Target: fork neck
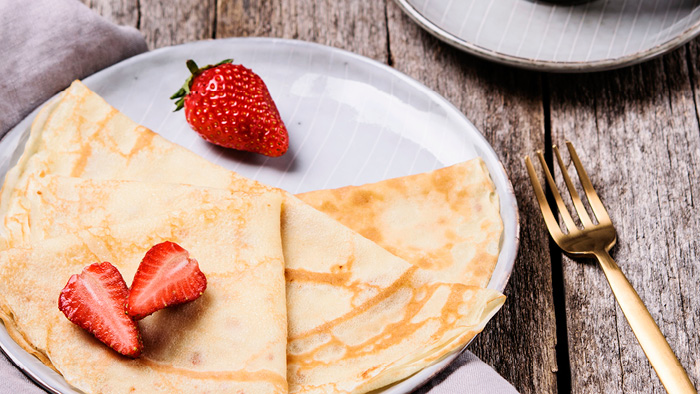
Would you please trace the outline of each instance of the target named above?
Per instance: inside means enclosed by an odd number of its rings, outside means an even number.
[[[593,252],[596,257],[601,265],[604,271],[611,269],[619,269],[617,264],[610,255],[608,251],[604,250],[597,250]]]

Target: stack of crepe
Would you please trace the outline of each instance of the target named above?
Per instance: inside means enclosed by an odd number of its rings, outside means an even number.
[[[381,388],[407,377],[462,347],[480,331],[505,300],[503,294],[484,288],[496,264],[502,228],[495,191],[484,165],[479,159],[428,173],[357,187],[307,193],[297,197],[221,168],[129,120],[77,81],[37,115],[22,158],[6,176],[0,201],[3,228],[0,258],[0,317],[16,341],[83,392],[134,392],[361,393]],[[157,313],[139,322],[145,345],[144,355],[136,360],[125,359],[90,337],[62,316],[55,303],[69,276],[93,262],[110,261],[120,269],[128,283],[147,248],[166,239],[176,242],[191,252],[210,282],[204,296],[192,303]]]

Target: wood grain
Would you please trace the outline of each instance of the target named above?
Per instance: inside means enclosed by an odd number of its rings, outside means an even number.
[[[559,143],[570,140],[574,143],[618,231],[618,245],[613,251],[613,255],[657,322],[681,361],[697,384],[700,376],[696,362],[699,349],[697,285],[700,281],[699,271],[696,267],[698,246],[696,234],[700,231],[700,218],[693,213],[694,199],[700,191],[696,175],[700,167],[700,137],[685,47],[660,59],[618,71],[584,75],[550,77],[552,140]],[[569,345],[571,355],[572,393],[665,393],[615,301],[602,272],[595,263],[577,263],[565,258],[564,267]],[[576,171],[569,165],[569,173]]]
[[[523,161],[524,155],[533,153],[544,146],[544,115],[542,105],[541,81],[539,74],[500,66],[477,59],[440,42],[420,29],[392,2],[388,2],[389,48],[394,67],[425,84],[445,97],[464,113],[487,138],[503,162],[513,184],[518,202],[522,222],[520,252],[506,292],[508,298],[504,307],[469,348],[483,360],[494,367],[522,393],[556,393],[556,379],[557,363],[555,351],[556,331],[553,305],[548,236],[544,227],[528,225],[539,217]],[[458,361],[448,369],[447,374],[459,366]],[[437,383],[447,375],[443,374],[431,383]]]
[[[139,0],[82,0],[83,3],[97,12],[110,21],[119,24],[138,28],[139,20]]]
[[[314,42],[348,50],[385,63],[388,57],[385,12],[385,1],[323,0],[312,1],[304,0],[277,0],[258,2],[243,0],[218,0],[217,37],[252,36],[280,37]]]
[[[150,49],[204,39],[213,38],[214,34],[216,13],[216,0],[81,0],[86,4],[108,19],[116,23],[136,27],[142,32]]]
[[[139,0],[140,16],[139,29],[143,32],[150,49],[204,39],[213,38],[214,34],[216,11],[216,0]]]

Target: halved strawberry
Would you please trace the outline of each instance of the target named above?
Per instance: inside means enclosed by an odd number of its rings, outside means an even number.
[[[175,243],[167,241],[154,246],[147,252],[139,266],[130,289],[127,306],[128,314],[135,319],[141,319],[162,308],[195,300],[203,293],[207,285],[206,276],[200,271],[197,261],[189,257],[189,253],[184,249]]]
[[[69,320],[92,334],[98,339],[110,347],[123,355],[135,358],[141,354],[143,348],[136,323],[125,314],[128,290],[125,282],[117,268],[108,262],[90,264],[84,268],[81,273],[72,275],[59,296],[59,308]]]

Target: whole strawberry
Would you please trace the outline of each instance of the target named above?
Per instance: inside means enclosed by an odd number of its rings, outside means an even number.
[[[285,126],[265,84],[259,76],[244,66],[231,64],[232,60],[228,59],[217,64],[199,68],[194,61],[188,60],[187,65],[191,75],[180,90],[170,98],[176,100],[176,112],[184,106],[186,119],[193,129],[207,141],[224,147],[253,152],[273,157],[282,156],[288,150],[288,133]]]

